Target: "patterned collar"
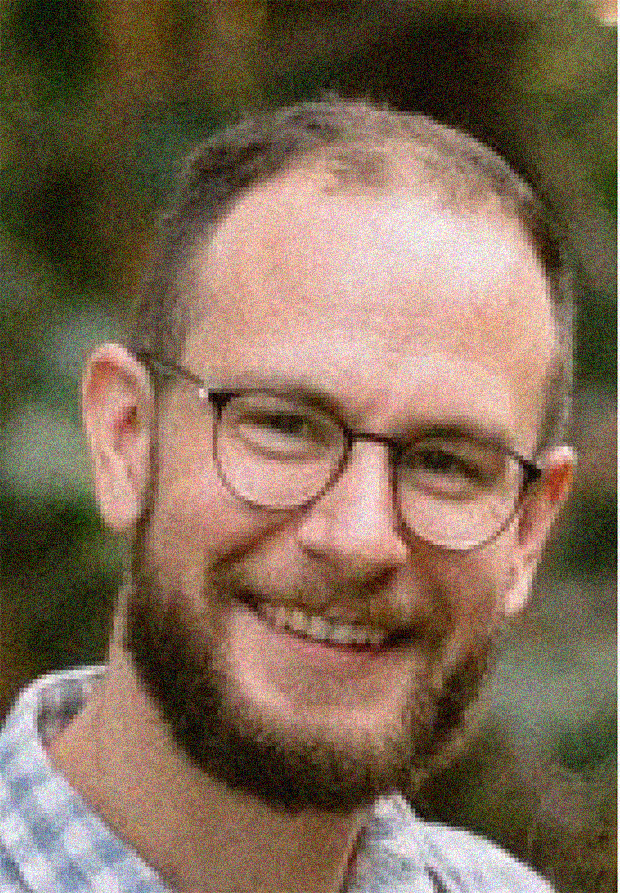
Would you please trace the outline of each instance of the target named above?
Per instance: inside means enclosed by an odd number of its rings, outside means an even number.
[[[103,675],[104,667],[91,667],[45,677],[26,690],[10,716],[0,740],[0,852],[4,847],[6,864],[17,866],[25,890],[39,893],[171,893],[161,883],[154,871],[112,833],[76,794],[61,775],[54,771],[44,749],[46,743],[77,714],[94,686]],[[0,891],[4,893],[2,866],[0,861]]]

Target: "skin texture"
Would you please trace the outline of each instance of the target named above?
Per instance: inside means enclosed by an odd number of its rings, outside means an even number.
[[[105,345],[95,353],[85,379],[84,406],[103,518],[117,530],[131,529],[151,493],[152,513],[137,547],[134,584],[122,604],[105,684],[81,716],[51,747],[52,758],[84,795],[179,890],[337,891],[368,804],[376,794],[426,772],[460,726],[475,696],[495,636],[508,616],[522,610],[545,537],[571,482],[572,458],[565,448],[541,457],[546,471],[514,520],[492,543],[471,552],[450,551],[402,534],[395,521],[385,447],[359,442],[342,477],[317,503],[302,511],[272,513],[243,505],[221,485],[210,452],[212,418],[184,383],[168,392],[155,419],[147,372],[119,346]],[[351,427],[390,436],[413,436],[428,426],[457,426],[502,439],[525,457],[533,454],[543,405],[545,377],[554,356],[554,328],[544,274],[519,226],[492,206],[458,211],[413,186],[364,192],[323,190],[320,176],[303,169],[250,190],[221,222],[209,244],[200,244],[185,283],[195,303],[210,310],[190,334],[182,364],[217,387],[266,384],[286,391],[309,387],[328,396]],[[274,632],[240,600],[247,592],[276,604],[294,605],[325,616],[412,632],[411,643],[368,660],[299,651],[290,635]]]

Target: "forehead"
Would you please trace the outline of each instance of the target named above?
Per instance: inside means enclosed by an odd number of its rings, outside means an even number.
[[[343,393],[343,399],[365,399],[367,411],[383,389],[411,404],[417,388],[426,388],[427,398],[441,404],[446,395],[435,386],[429,396],[429,377],[444,384],[469,382],[470,404],[487,390],[486,402],[495,402],[497,412],[515,416],[535,427],[542,404],[545,377],[554,353],[554,326],[546,279],[535,254],[517,222],[505,216],[492,202],[477,210],[448,207],[428,191],[406,185],[391,189],[335,190],[326,187],[320,171],[293,171],[248,192],[219,224],[208,243],[199,246],[187,282],[193,301],[207,313],[188,339],[186,360],[192,368],[226,376],[260,373],[316,379],[317,385]]]

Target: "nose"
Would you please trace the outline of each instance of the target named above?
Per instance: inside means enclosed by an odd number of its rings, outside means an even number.
[[[388,448],[384,443],[356,440],[344,470],[331,488],[304,513],[297,532],[299,545],[308,554],[331,565],[350,578],[376,577],[405,563],[409,556],[409,549],[400,526],[394,495]]]

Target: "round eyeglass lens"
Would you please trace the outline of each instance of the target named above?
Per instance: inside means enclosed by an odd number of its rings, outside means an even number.
[[[496,446],[463,438],[428,438],[411,445],[401,456],[397,477],[400,509],[403,521],[412,532],[436,545],[457,549],[471,548],[490,539],[502,529],[517,507],[522,489],[522,471],[518,461]]]
[[[233,493],[247,502],[269,508],[289,508],[304,504],[322,491],[337,472],[345,452],[345,435],[338,423],[327,415],[304,403],[266,391],[251,391],[234,397],[223,407],[216,432],[215,457],[223,481]]]

